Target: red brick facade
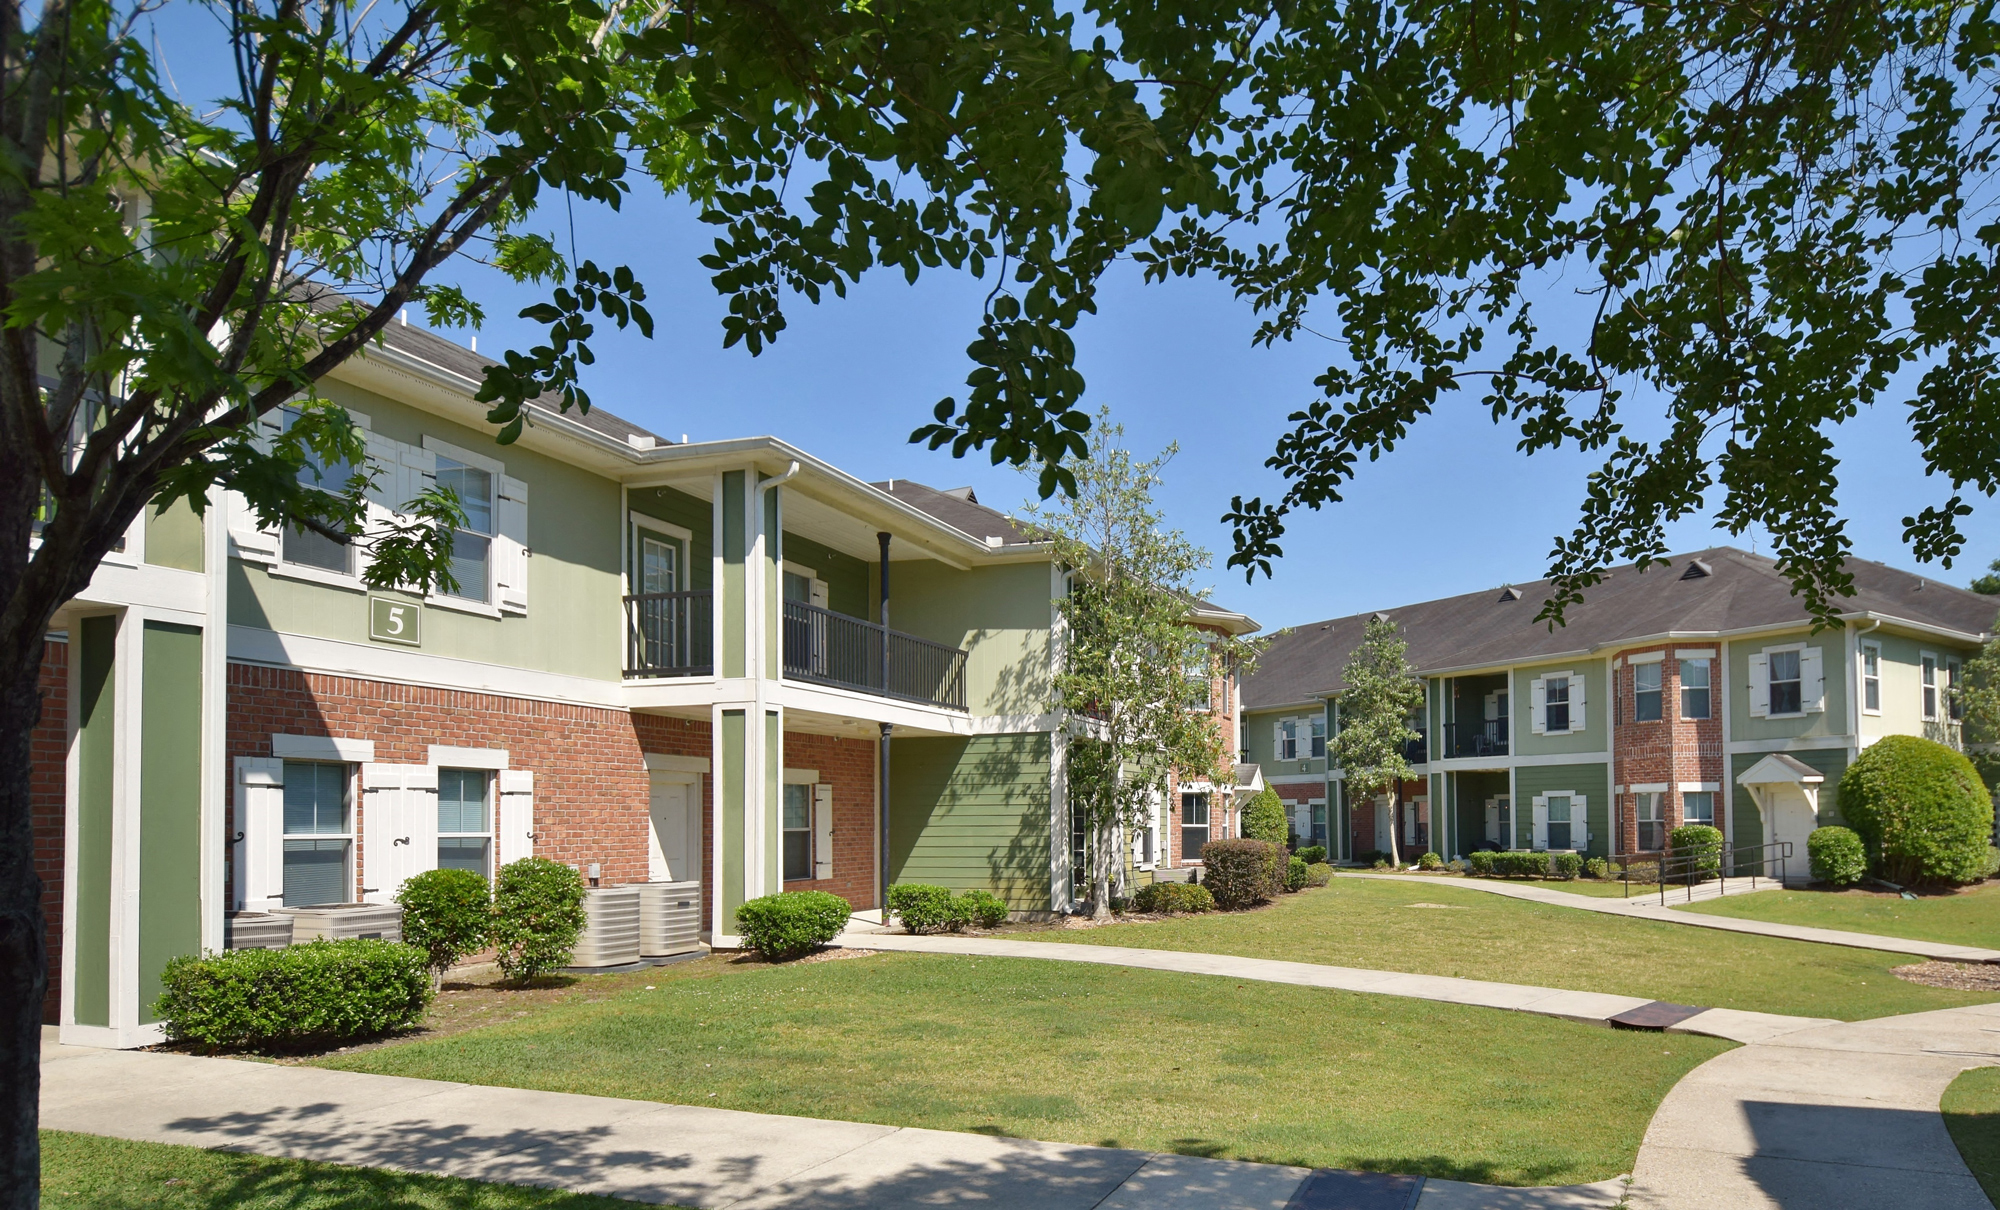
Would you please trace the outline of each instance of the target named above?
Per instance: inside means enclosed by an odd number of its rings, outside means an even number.
[[[1726,685],[1718,659],[1710,656],[1709,718],[1684,718],[1679,664],[1673,647],[1659,645],[1623,652],[1613,673],[1615,690],[1614,781],[1625,789],[1614,797],[1618,821],[1618,853],[1639,852],[1634,785],[1667,785],[1663,798],[1667,833],[1683,821],[1683,802],[1677,787],[1683,783],[1722,783],[1724,762],[1720,701]],[[1651,652],[1661,652],[1662,707],[1660,720],[1640,722],[1635,717],[1635,666],[1630,659]],[[1715,794],[1718,827],[1726,794]]]
[[[1373,802],[1349,802],[1351,853],[1358,854],[1372,850],[1387,853],[1392,851],[1388,836],[1377,836],[1377,811]],[[1395,850],[1406,862],[1429,847],[1435,832],[1435,814],[1428,811],[1419,816],[1418,841],[1413,847],[1406,839],[1407,830],[1398,834]],[[1394,822],[1401,822],[1418,813],[1417,798],[1424,798],[1429,806],[1430,788],[1428,780],[1416,779],[1402,782],[1400,818]]]
[[[42,881],[49,977],[43,1008],[43,1021],[54,1025],[59,1018],[64,890],[68,703],[68,643],[46,641],[39,681],[42,694],[41,716],[31,738],[31,807],[36,871]]]
[[[833,786],[833,857],[831,878],[786,881],[782,889],[828,891],[841,897],[856,909],[876,908],[876,745],[870,741],[787,732],[784,737],[784,764],[786,768],[816,770],[820,780]]]

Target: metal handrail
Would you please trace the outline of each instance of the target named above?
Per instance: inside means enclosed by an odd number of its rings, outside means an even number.
[[[1500,756],[1509,754],[1508,720],[1501,718],[1465,723],[1445,723],[1444,754],[1452,758]]]
[[[1659,886],[1661,906],[1665,905],[1668,886],[1685,883],[1688,903],[1693,901],[1693,888],[1699,882],[1718,881],[1720,894],[1726,896],[1729,870],[1749,867],[1748,877],[1754,891],[1758,877],[1771,878],[1768,872],[1761,873],[1774,858],[1779,871],[1777,881],[1785,882],[1787,862],[1794,854],[1794,844],[1789,841],[1775,841],[1758,845],[1695,850],[1680,854],[1665,854],[1656,862],[1639,863],[1652,871],[1652,877],[1633,879],[1634,862],[1621,862],[1621,876],[1624,897],[1629,899],[1635,881],[1643,887]]]
[[[785,677],[815,682],[963,711],[966,710],[966,652],[950,645],[929,640],[803,602],[786,600],[783,604],[783,665]]]
[[[634,594],[625,597],[628,642],[625,677],[707,676],[713,674],[713,592],[709,590],[686,590]]]

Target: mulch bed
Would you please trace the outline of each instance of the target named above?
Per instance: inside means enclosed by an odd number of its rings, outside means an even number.
[[[1931,960],[1924,962],[1893,968],[1893,973],[1900,978],[1913,983],[1948,989],[1974,991],[2000,991],[2000,964],[1974,963],[1959,963]]]

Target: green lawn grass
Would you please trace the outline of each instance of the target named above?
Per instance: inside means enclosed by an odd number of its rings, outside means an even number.
[[[2000,1067],[1983,1067],[1965,1071],[1946,1089],[1941,1105],[1947,1127],[1965,1162],[1978,1180],[1990,1200],[2000,1206]]]
[[[1654,1107],[1685,1071],[1729,1046],[1713,1039],[1620,1032],[1525,1015],[1213,977],[1010,959],[889,954],[772,966],[712,958],[631,976],[602,976],[603,998],[549,1003],[533,1015],[454,1034],[322,1057],[318,1065],[349,1070],[1262,1161],[1414,1173],[1506,1184],[1572,1183],[1628,1172]]]
[[[1018,930],[1008,935],[1031,940],[1221,953],[1642,996],[1695,1005],[1852,1020],[2000,1000],[2000,994],[1953,991],[1910,984],[1889,972],[1914,960],[1906,956],[1752,936],[1660,922],[1620,918],[1465,889],[1439,879],[1386,880],[1337,877],[1329,887],[1282,897],[1268,908],[1080,930]]]
[[[1990,882],[1949,895],[1927,895],[1909,901],[1889,892],[1800,890],[1774,892],[1704,902],[1681,909],[1713,915],[2000,949],[2000,882]]]
[[[355,1210],[629,1210],[635,1203],[606,1197],[210,1150],[55,1131],[42,1131],[42,1205],[100,1210]]]

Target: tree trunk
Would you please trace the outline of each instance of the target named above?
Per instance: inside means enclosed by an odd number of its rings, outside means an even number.
[[[38,1095],[41,1011],[48,980],[41,880],[36,870],[32,812],[31,737],[40,716],[41,634],[31,640],[4,643],[4,667],[0,667],[0,1116],[0,1210],[33,1210],[39,1203]]]
[[[1392,784],[1390,825],[1389,830],[1389,849],[1392,865],[1401,867],[1399,840],[1402,804],[1400,790],[1401,783],[1399,778]]]

